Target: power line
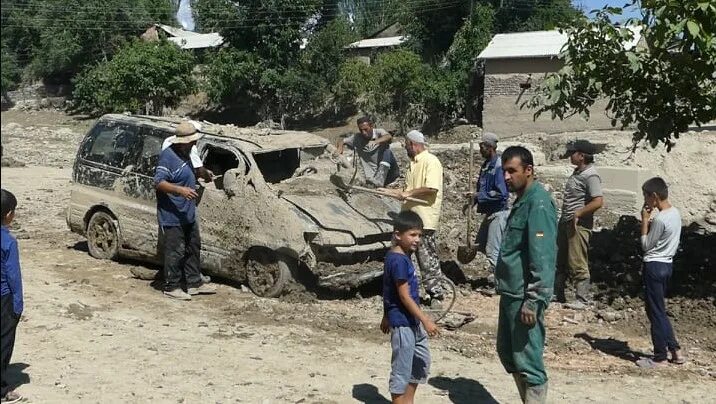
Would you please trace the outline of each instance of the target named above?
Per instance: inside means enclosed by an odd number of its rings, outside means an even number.
[[[27,11],[41,11],[70,12],[102,10],[113,11],[143,11],[147,12],[166,11],[166,8],[133,7],[131,8],[124,6],[114,7],[110,8],[92,5],[88,5],[36,4],[6,4],[2,6],[5,9]],[[275,15],[313,12],[345,10],[340,4],[323,7],[299,6],[288,9],[282,9],[268,10],[264,9],[252,10],[239,6],[234,8],[237,13],[241,11],[249,15]],[[440,6],[446,4],[439,0],[405,0],[398,3],[405,5],[411,5],[422,7]],[[382,0],[367,1],[368,4],[373,4],[392,5],[397,2]],[[213,15],[223,14],[224,10],[209,11],[203,11],[203,14]],[[467,1],[465,0],[451,2],[456,3]]]
[[[140,25],[143,21],[135,21],[126,19],[120,20],[79,19],[65,19],[34,17],[23,19],[24,24],[3,24],[3,27],[14,28],[19,28],[26,27],[28,22],[82,23],[113,24],[119,23]],[[277,27],[300,26],[307,23],[307,19],[300,21],[280,23],[273,23],[263,24],[264,19],[249,20],[245,19],[228,19],[224,20],[214,20],[218,22],[238,22],[245,23],[249,22],[262,23],[260,26],[265,27]],[[70,30],[96,30],[117,32],[128,31],[135,31],[135,28],[119,28],[109,29],[97,27],[70,27],[63,24],[59,25],[43,25],[43,28],[64,28]],[[455,0],[457,1],[445,2],[439,7],[419,8],[412,10],[417,13],[423,13],[452,8],[463,0]],[[236,25],[225,25],[219,27],[222,29],[255,28],[258,24],[240,24]],[[367,16],[379,16],[383,13],[366,13]]]

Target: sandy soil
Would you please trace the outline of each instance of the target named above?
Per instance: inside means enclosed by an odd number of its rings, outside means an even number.
[[[52,156],[44,166],[33,163],[32,139],[2,138],[6,153],[11,153],[28,166],[2,169],[2,186],[19,196],[18,220],[13,230],[20,240],[27,309],[21,324],[9,375],[30,402],[189,402],[306,403],[388,403],[389,340],[376,329],[381,313],[380,298],[374,294],[347,300],[320,300],[306,303],[258,298],[231,285],[218,284],[218,294],[183,303],[166,299],[150,283],[131,278],[129,270],[138,263],[98,261],[88,255],[83,238],[68,232],[64,219],[70,173],[63,156]],[[643,322],[615,323],[592,321],[592,315],[554,307],[547,313],[548,344],[545,356],[550,377],[550,402],[651,402],[704,403],[716,397],[716,352],[712,345],[699,342],[714,329],[708,324],[681,334],[678,321],[674,324],[691,362],[652,372],[637,369],[632,362],[635,355],[651,351],[648,331]],[[434,364],[429,385],[418,390],[418,403],[462,403],[519,402],[511,377],[505,374],[493,350],[498,299],[475,292],[468,284],[462,285],[457,310],[475,313],[476,321],[431,341]],[[47,139],[52,150],[65,154],[62,139]],[[3,127],[18,117],[2,114]],[[627,314],[639,319],[645,315],[637,309]]]

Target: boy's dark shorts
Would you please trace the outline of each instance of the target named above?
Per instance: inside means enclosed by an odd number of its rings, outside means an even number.
[[[411,327],[396,327],[391,329],[391,345],[392,349],[391,368],[389,383],[389,389],[391,394],[404,394],[409,384],[423,384],[427,382],[431,362],[431,358],[428,343],[428,337],[426,332],[422,325]]]

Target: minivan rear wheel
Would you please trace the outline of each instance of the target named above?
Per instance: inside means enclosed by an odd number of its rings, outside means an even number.
[[[88,223],[87,232],[88,248],[90,255],[98,259],[105,259],[109,260],[117,258],[118,252],[119,238],[116,221],[108,212],[98,211],[93,214]]]
[[[280,296],[284,292],[285,288],[291,281],[292,277],[289,263],[286,258],[270,250],[258,249],[250,252],[246,262],[246,275],[248,285],[252,292],[258,296],[271,298]]]

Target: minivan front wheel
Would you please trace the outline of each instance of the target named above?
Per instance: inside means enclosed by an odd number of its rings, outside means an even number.
[[[271,298],[280,296],[292,279],[291,270],[286,258],[269,250],[260,249],[251,251],[246,261],[246,275],[248,285],[252,292],[258,296]]]
[[[118,254],[119,236],[116,221],[108,212],[98,211],[93,214],[88,223],[87,232],[88,249],[91,256],[100,259],[105,259],[110,260],[116,258]]]

